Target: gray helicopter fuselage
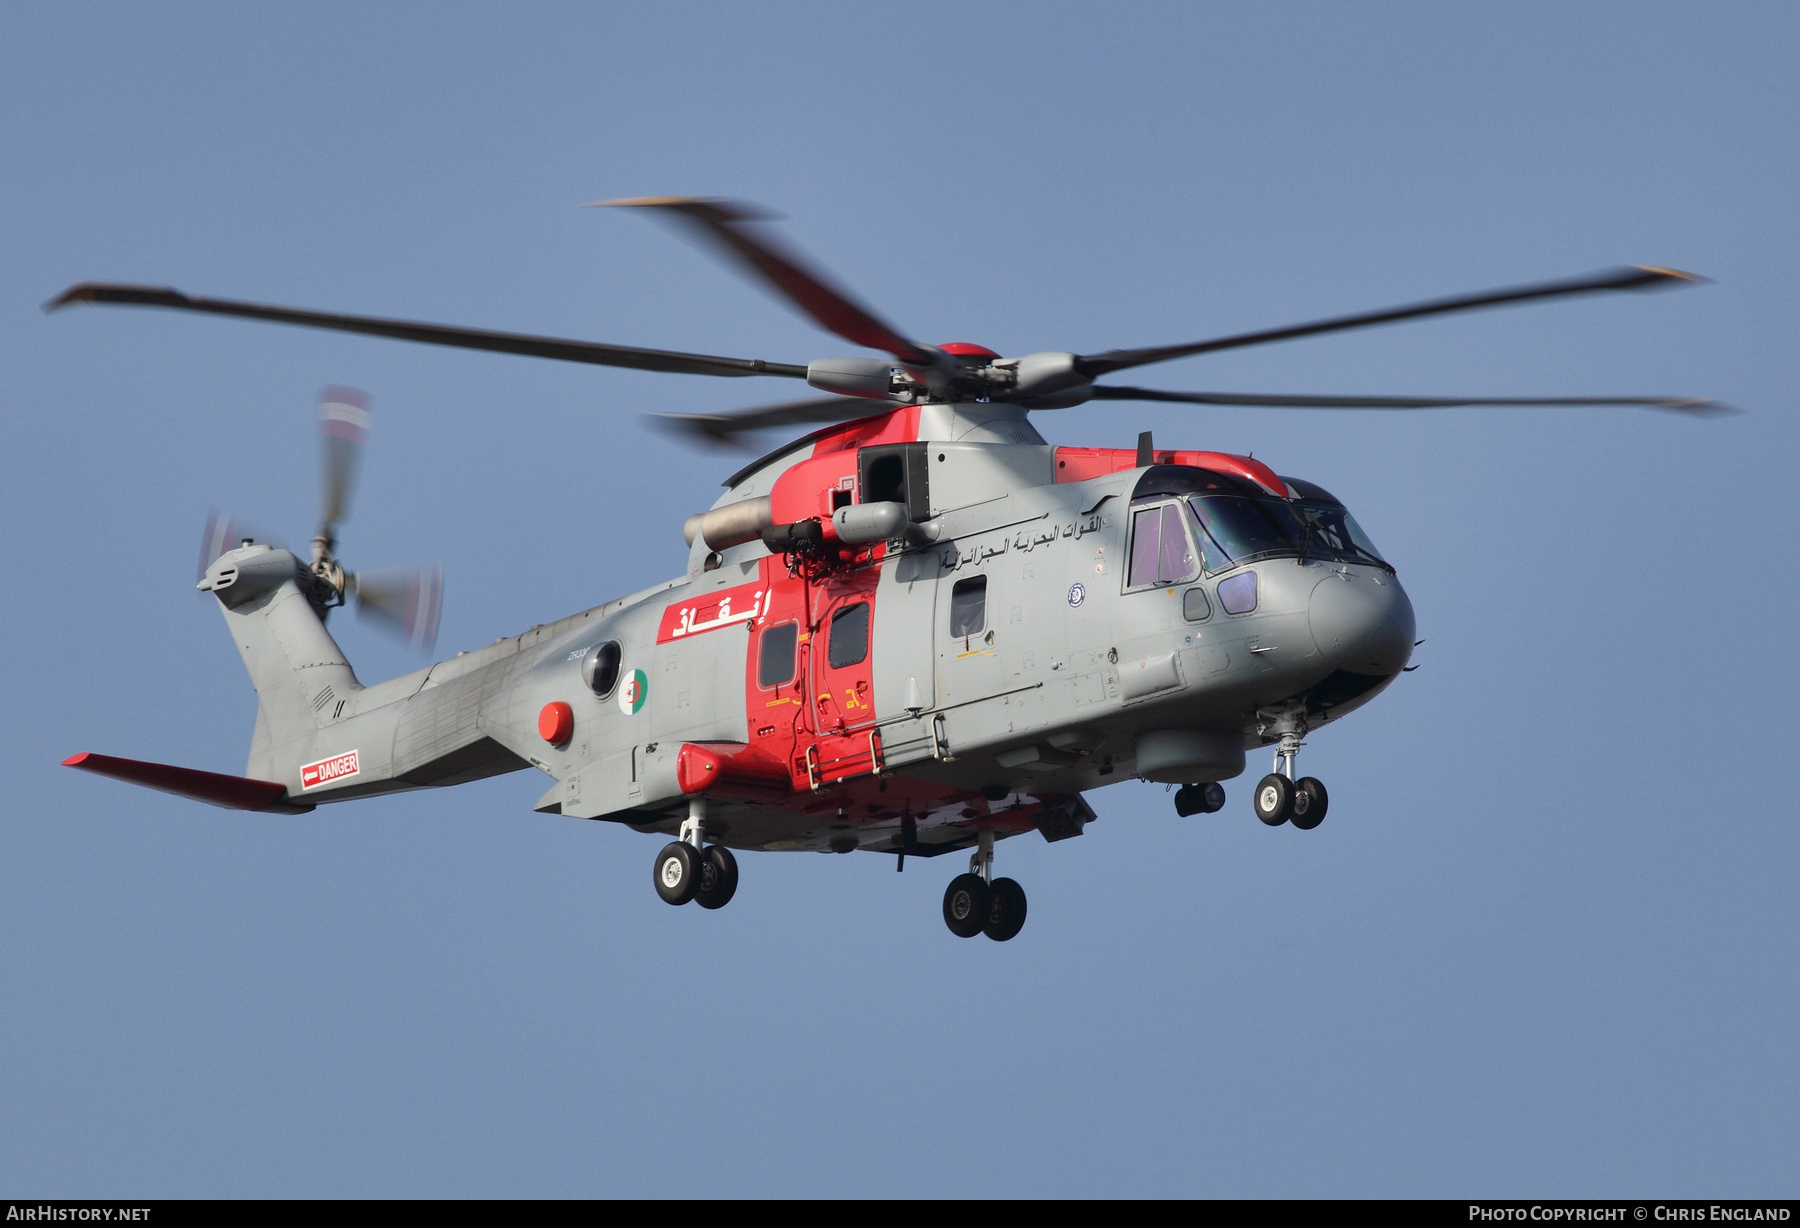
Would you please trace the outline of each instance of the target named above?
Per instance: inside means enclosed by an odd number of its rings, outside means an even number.
[[[1129,467],[1077,481],[1015,406],[983,404],[918,406],[900,438],[919,445],[904,532],[860,551],[843,545],[828,568],[770,551],[767,536],[716,547],[696,534],[685,576],[374,686],[362,687],[287,570],[301,565],[283,552],[254,545],[224,554],[207,573],[262,699],[247,775],[284,784],[296,805],[453,784],[533,766],[554,780],[536,809],[673,833],[703,795],[708,838],[737,848],[938,852],[971,845],[978,831],[1073,836],[1093,814],[1081,793],[1132,777],[1176,782],[1223,781],[1244,771],[1245,751],[1324,724],[1369,701],[1407,665],[1415,627],[1410,603],[1390,568],[1372,561],[1273,553],[1238,564],[1208,555],[1186,507],[1189,466]],[[865,503],[870,479],[853,446],[839,447],[841,479],[811,437],[738,475],[714,508],[757,514],[808,461],[833,482],[817,519]],[[1147,573],[1142,533],[1167,525],[1163,573]]]

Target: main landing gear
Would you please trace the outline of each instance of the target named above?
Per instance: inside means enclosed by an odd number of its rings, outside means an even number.
[[[970,871],[951,880],[944,897],[943,912],[946,925],[957,937],[970,938],[981,932],[996,941],[1008,941],[1019,933],[1026,919],[1027,903],[1023,889],[1014,879],[992,877],[994,838],[992,831],[981,831],[979,835],[979,848],[971,857]]]
[[[1301,734],[1291,731],[1283,734],[1275,754],[1275,769],[1258,783],[1254,796],[1254,807],[1258,818],[1265,824],[1274,827],[1290,821],[1300,830],[1313,830],[1325,819],[1329,799],[1324,785],[1314,777],[1294,778],[1294,765],[1301,742]]]
[[[683,823],[679,839],[665,847],[658,855],[654,867],[654,885],[659,896],[670,905],[681,905],[693,900],[706,909],[721,909],[732,899],[738,884],[738,870],[734,855],[724,845],[704,845],[704,800],[696,798],[691,801],[689,818]]]

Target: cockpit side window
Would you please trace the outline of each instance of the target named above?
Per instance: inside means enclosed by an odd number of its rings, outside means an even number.
[[[1198,572],[1198,558],[1182,522],[1183,518],[1178,502],[1137,510],[1133,516],[1133,532],[1128,579],[1128,587],[1182,582],[1193,578]]]

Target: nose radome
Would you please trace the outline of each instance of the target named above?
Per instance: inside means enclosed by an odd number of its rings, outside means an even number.
[[[1338,668],[1360,674],[1391,676],[1405,666],[1410,656],[1416,625],[1411,602],[1393,576],[1334,572],[1313,587],[1308,610],[1310,629],[1320,652]]]

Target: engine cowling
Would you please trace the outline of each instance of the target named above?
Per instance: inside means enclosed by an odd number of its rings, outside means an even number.
[[[684,525],[684,535],[689,545],[699,536],[712,551],[723,551],[733,546],[758,539],[763,531],[773,523],[769,497],[764,496],[725,505],[688,518]]]

